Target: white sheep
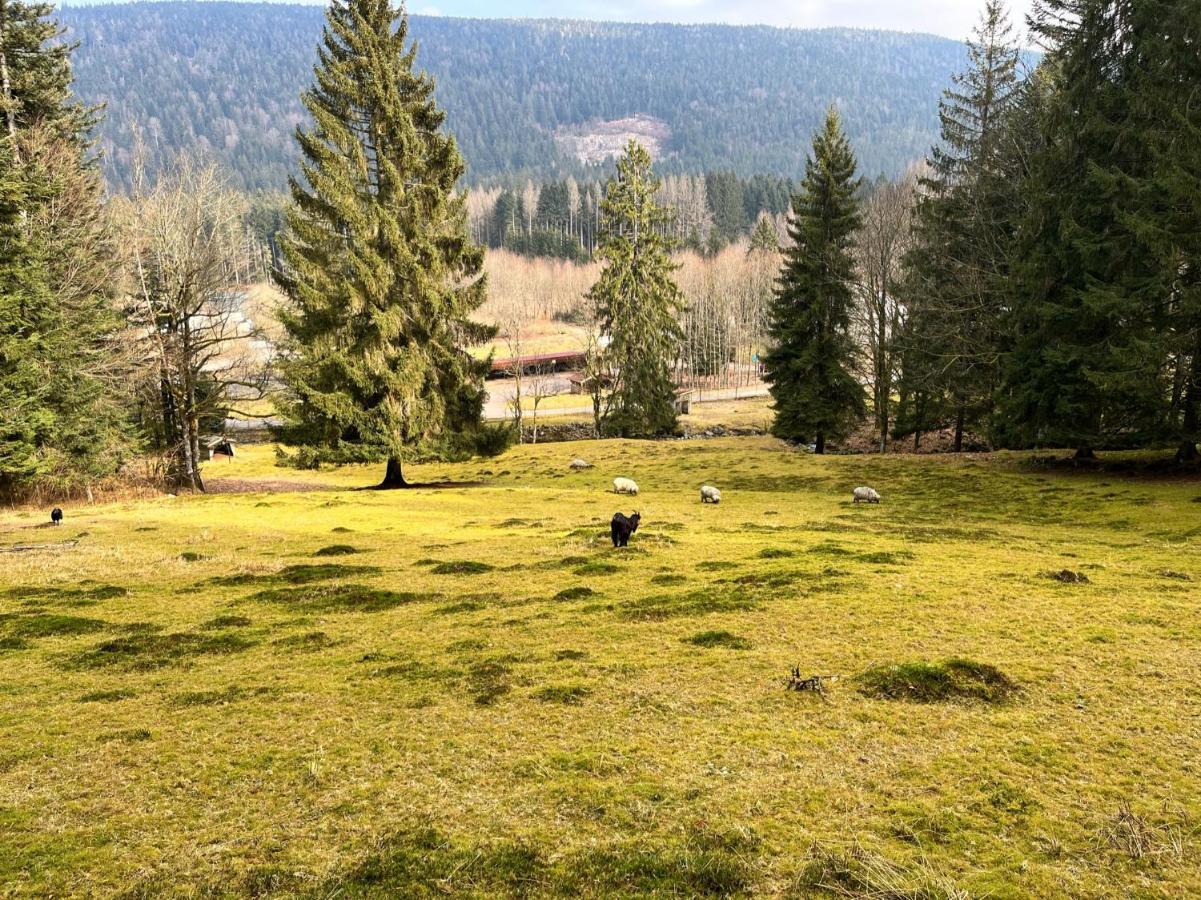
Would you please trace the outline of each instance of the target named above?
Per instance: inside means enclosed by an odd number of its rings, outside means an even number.
[[[708,503],[719,504],[721,501],[721,493],[718,488],[708,485],[703,485],[700,490],[701,499],[702,503]]]
[[[570,468],[575,471],[580,471],[592,468],[592,465],[583,459],[577,458],[570,463]]]
[[[639,488],[636,482],[628,478],[619,477],[614,479],[613,484],[613,492],[619,494],[626,494],[636,496],[639,494]]]
[[[853,502],[856,503],[864,502],[877,504],[881,502],[881,498],[878,492],[870,487],[856,487],[853,492]]]

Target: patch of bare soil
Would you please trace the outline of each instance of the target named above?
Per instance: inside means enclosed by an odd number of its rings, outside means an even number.
[[[672,137],[671,128],[664,121],[648,115],[638,114],[622,119],[606,121],[596,121],[570,129],[564,129],[556,134],[556,142],[565,150],[584,163],[601,163],[621,155],[630,139],[638,140],[657,160],[664,155],[664,148]]]
[[[887,444],[887,454],[944,454],[953,452],[955,432],[953,426],[935,431],[923,432],[916,450],[913,436],[909,435],[899,439],[890,439]],[[879,453],[879,436],[873,423],[865,422],[843,443],[831,449],[846,453]],[[964,453],[987,453],[992,449],[982,436],[965,431],[962,449]]]

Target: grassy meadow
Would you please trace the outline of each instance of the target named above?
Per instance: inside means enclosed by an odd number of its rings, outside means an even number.
[[[0,577],[0,896],[594,897],[735,895],[896,898],[1177,897],[1201,895],[1201,483],[1040,470],[1020,456],[945,458],[810,457],[765,438],[689,442],[560,444],[516,448],[497,460],[416,468],[417,479],[454,485],[392,493],[353,491],[381,476],[375,468],[306,473],[275,469],[269,447],[208,466],[209,484],[243,491],[68,509],[63,528],[42,528],[45,510],[0,512],[0,552]],[[628,551],[610,548],[606,523],[617,509],[645,517]],[[614,475],[635,477],[644,491],[635,501],[606,492]],[[825,693],[786,688],[794,666],[802,679],[824,675]],[[852,487],[875,485],[884,504],[853,506]],[[701,505],[697,488],[707,481],[723,488],[721,506]],[[567,470],[576,455],[596,465],[582,474]]]

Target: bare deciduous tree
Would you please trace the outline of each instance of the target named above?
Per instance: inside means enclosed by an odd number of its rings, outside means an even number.
[[[201,423],[224,420],[231,412],[264,397],[269,379],[269,352],[257,325],[246,318],[236,280],[245,246],[242,236],[243,200],[228,185],[215,166],[184,157],[163,173],[151,191],[137,190],[123,205],[130,264],[134,281],[128,312],[131,327],[143,346],[148,370],[147,391],[160,420],[155,431],[160,436],[169,479],[182,488],[205,490],[200,471]]]
[[[888,440],[892,396],[897,368],[898,354],[896,339],[904,322],[905,308],[898,298],[897,284],[902,272],[902,262],[912,239],[912,214],[914,199],[914,178],[907,177],[878,186],[863,207],[861,228],[856,247],[860,279],[857,324],[867,351],[875,421],[881,452],[885,452]]]

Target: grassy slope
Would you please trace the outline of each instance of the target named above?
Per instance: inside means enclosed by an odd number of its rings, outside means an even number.
[[[339,491],[168,499],[69,511],[66,528],[34,532],[40,513],[0,516],[0,545],[79,539],[75,549],[0,555],[0,647],[0,683],[0,894],[253,892],[377,895],[751,892],[811,896],[817,881],[854,891],[955,887],[974,896],[1181,896],[1199,893],[1201,643],[1198,485],[1024,473],[1010,462],[807,457],[758,439],[686,443],[555,445],[517,449],[498,461],[421,469],[421,478],[483,479],[483,487],[381,494]],[[1019,697],[1001,705],[903,702],[863,697],[850,677],[874,665],[955,657],[992,664],[1021,685]],[[262,451],[214,467],[211,476],[291,478],[339,488],[370,482],[379,472],[280,473]],[[634,507],[646,518],[630,552],[613,553],[603,532],[613,511]],[[782,689],[790,666],[838,677],[827,699]],[[635,503],[604,493],[614,474],[635,476],[645,491]],[[852,507],[849,490],[864,482],[881,489],[885,505]],[[701,506],[695,488],[705,480],[723,487],[723,505]],[[471,573],[438,574],[438,564],[471,561],[494,568]],[[1087,574],[1090,584],[1060,584],[1046,573],[1067,568]],[[566,473],[577,453],[597,464],[581,476]],[[315,557],[335,543],[356,547],[357,555]],[[734,638],[683,640],[704,631],[729,631]],[[1136,819],[1115,819],[1127,800]]]

